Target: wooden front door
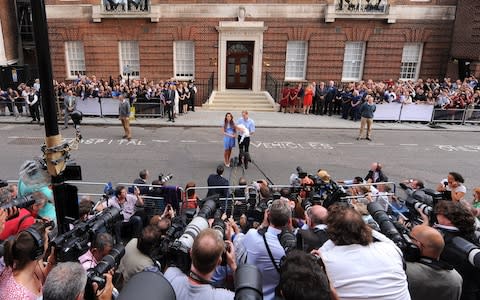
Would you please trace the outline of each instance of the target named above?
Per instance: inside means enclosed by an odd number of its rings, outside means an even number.
[[[253,41],[232,41],[227,43],[227,51],[226,84],[227,89],[252,89],[252,71],[254,43]]]

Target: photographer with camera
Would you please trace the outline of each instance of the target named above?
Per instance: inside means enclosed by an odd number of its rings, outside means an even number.
[[[234,292],[219,288],[214,288],[211,281],[212,276],[217,266],[221,264],[222,260],[222,254],[225,252],[227,263],[234,272],[237,268],[234,248],[230,241],[224,242],[216,230],[208,228],[201,231],[195,238],[191,249],[190,250],[190,255],[192,262],[189,275],[185,275],[179,268],[171,266],[166,269],[165,277],[171,284],[175,291],[178,300],[183,300],[200,299],[204,300],[225,299],[234,299]]]
[[[449,172],[448,177],[440,182],[437,187],[437,191],[444,194],[445,199],[455,201],[459,201],[463,200],[466,193],[466,188],[463,184],[464,180],[463,176],[456,172]]]
[[[108,207],[112,206],[120,209],[123,216],[123,220],[119,221],[115,224],[115,236],[117,243],[122,243],[122,235],[128,240],[132,237],[138,237],[140,234],[143,227],[143,221],[141,217],[135,213],[136,205],[143,206],[144,202],[137,187],[134,188],[134,194],[128,194],[126,186],[117,186],[113,197],[107,200],[102,204],[97,206],[97,210],[101,211]]]
[[[30,227],[18,233],[15,238],[8,239],[5,244],[5,251],[4,258],[6,267],[0,275],[0,300],[21,299],[36,300],[41,294],[46,277],[55,264],[55,256],[51,253],[48,257],[46,266],[43,261],[48,245],[48,230],[45,224],[39,222],[34,224]]]
[[[263,224],[261,229],[250,229],[245,236],[243,240],[243,245],[247,252],[247,258],[246,263],[256,265],[262,274],[263,279],[263,292],[265,300],[274,299],[275,291],[280,279],[280,260],[285,256],[286,251],[281,243],[282,234],[291,221],[291,210],[288,202],[281,200],[274,200],[269,208],[265,211]]]
[[[84,298],[85,287],[87,282],[87,273],[79,263],[73,262],[67,262],[59,264],[52,269],[48,275],[43,288],[43,300],[83,300]],[[95,299],[102,300],[111,300],[113,288],[112,279],[112,275],[109,273],[103,274],[106,278],[106,285],[102,290],[98,290],[98,285],[94,282],[94,291],[96,295]]]
[[[461,300],[467,300],[480,299],[480,269],[471,264],[469,256],[472,251],[468,251],[463,246],[465,244],[469,244],[477,249],[479,248],[479,241],[475,234],[475,218],[469,210],[461,203],[450,201],[440,201],[434,208],[434,213],[438,222],[433,226],[442,233],[445,242],[445,246],[440,258],[454,267],[459,272],[463,279],[462,292]],[[462,245],[458,243],[462,241]],[[458,240],[459,236],[462,239]]]
[[[95,267],[102,258],[110,252],[114,245],[113,237],[108,233],[100,233],[96,235],[96,236],[93,242],[91,243],[90,248],[87,252],[78,258],[79,261],[85,270],[88,270]]]
[[[439,300],[456,300],[460,299],[462,287],[462,278],[458,272],[450,265],[440,260],[440,256],[444,248],[445,243],[441,234],[433,228],[426,225],[418,225],[413,227],[409,235],[413,243],[418,247],[419,253],[418,261],[412,262],[407,262],[406,272],[409,289],[412,300],[434,299]]]
[[[158,226],[148,225],[143,229],[140,238],[134,238],[128,242],[125,248],[125,254],[120,261],[118,270],[122,275],[124,284],[127,283],[130,278],[137,273],[143,271],[148,268],[157,267],[155,271],[160,272],[161,268],[159,264],[153,256],[153,252],[160,242],[161,234],[160,230]]]
[[[34,224],[38,215],[39,211],[45,206],[47,200],[41,192],[37,192],[29,196],[34,199],[34,203],[28,207],[20,209],[17,217],[11,219],[5,222],[4,230],[0,234],[0,240],[5,240],[9,237],[14,235],[23,230],[28,228]]]
[[[336,204],[329,208],[327,220],[327,232],[330,239],[318,250],[311,251],[316,255],[320,256],[325,266],[325,270],[332,285],[337,291],[339,298],[351,299],[406,300],[410,299],[406,277],[403,267],[403,260],[402,253],[391,240],[379,233],[374,233],[380,240],[374,242],[371,228],[366,224],[359,213],[349,206]]]
[[[297,240],[302,240],[301,248],[308,253],[314,249],[320,248],[329,238],[327,232],[327,227],[326,222],[328,215],[327,209],[320,205],[314,205],[305,210],[305,222],[304,229],[300,229],[297,233]]]

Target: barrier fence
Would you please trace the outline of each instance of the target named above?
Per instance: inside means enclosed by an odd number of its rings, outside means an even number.
[[[384,103],[386,104],[377,104],[374,116],[374,121],[409,122],[421,122],[444,123],[469,124],[476,124],[480,123],[480,109],[476,108],[456,109],[435,109],[433,105],[418,104]],[[118,109],[119,101],[115,98],[85,98],[77,97],[77,109],[82,112],[84,116],[104,117],[107,116],[118,116]],[[159,98],[149,98],[146,102],[142,101],[137,101],[132,104],[135,110],[135,117],[165,117],[165,109],[163,104]],[[19,115],[28,116],[29,112],[28,106],[25,101],[16,102],[12,105],[5,101],[0,101],[0,115],[7,115],[18,112],[22,107],[22,113]],[[269,92],[273,95],[278,95],[280,87],[279,83],[269,79]],[[57,105],[59,118],[63,115],[63,104],[57,97]]]

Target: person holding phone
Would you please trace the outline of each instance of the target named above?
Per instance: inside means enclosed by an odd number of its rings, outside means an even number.
[[[437,191],[443,193],[445,198],[457,202],[463,200],[467,191],[465,186],[463,185],[464,181],[463,176],[456,172],[449,172],[448,177],[442,180],[437,187]]]

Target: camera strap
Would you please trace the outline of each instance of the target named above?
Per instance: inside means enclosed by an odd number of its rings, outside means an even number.
[[[268,253],[272,263],[278,273],[280,273],[280,268],[276,263],[274,259],[271,251],[266,240],[265,234],[262,234],[263,239]]]
[[[199,275],[192,271],[190,271],[189,276],[189,278],[198,283],[202,284],[206,284],[213,285],[213,282],[211,281],[209,281],[199,276]]]

